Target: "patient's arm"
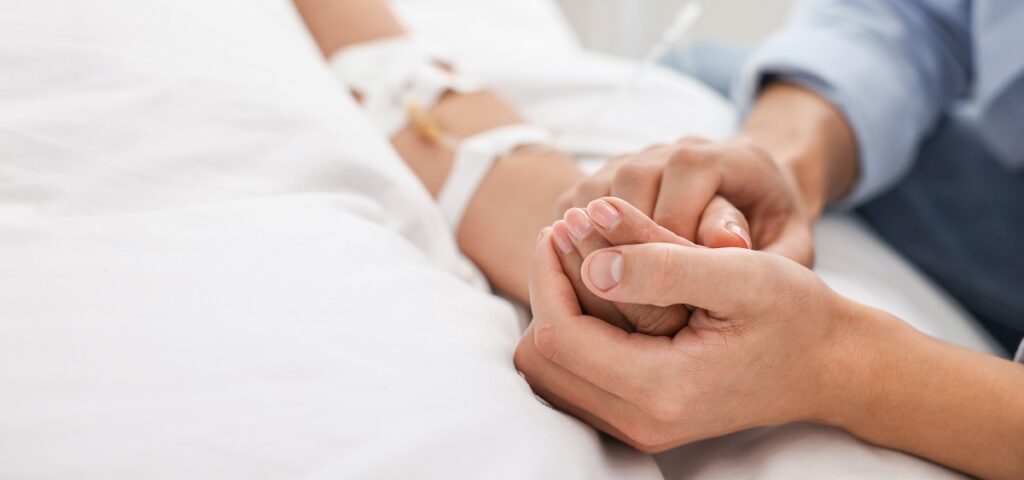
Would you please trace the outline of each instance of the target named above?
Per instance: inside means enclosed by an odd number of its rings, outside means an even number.
[[[558,152],[521,149],[498,161],[480,186],[467,209],[457,235],[459,246],[481,269],[497,289],[524,302],[528,300],[527,271],[537,232],[562,213],[554,209],[557,197],[583,177],[569,157]],[[325,57],[350,45],[380,38],[404,35],[404,30],[391,12],[385,0],[293,0]],[[491,92],[465,94],[448,93],[429,113],[453,137],[462,138],[497,127],[523,122],[516,109]],[[447,175],[453,159],[451,151],[425,141],[412,127],[407,127],[390,139],[396,149],[433,195],[437,195]]]

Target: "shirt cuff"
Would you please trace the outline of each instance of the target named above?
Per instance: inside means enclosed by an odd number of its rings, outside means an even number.
[[[922,106],[916,96],[902,87],[906,82],[887,73],[892,71],[888,58],[860,42],[832,33],[811,29],[802,29],[782,32],[768,39],[752,56],[734,82],[732,92],[742,117],[747,114],[767,77],[782,77],[817,93],[837,107],[852,127],[860,154],[859,177],[849,195],[834,207],[851,208],[863,203],[892,185],[909,170],[911,159],[922,134],[911,126],[916,125],[922,112]]]
[[[1018,363],[1024,364],[1024,341],[1022,341],[1022,342],[1018,349],[1014,358],[1014,361]]]

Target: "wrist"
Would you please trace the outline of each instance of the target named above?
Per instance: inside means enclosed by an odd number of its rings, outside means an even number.
[[[772,153],[772,156],[793,187],[808,217],[812,222],[821,216],[828,202],[828,197],[824,169],[824,163],[821,159],[823,155],[817,145],[811,144],[793,145],[789,150]]]
[[[858,155],[856,143],[852,130],[839,110],[825,99],[811,90],[781,81],[777,81],[765,86],[751,111],[740,133],[768,152],[784,172],[789,175],[806,210],[812,219],[819,216],[828,202],[842,198],[854,184],[857,174]]]
[[[881,417],[892,410],[886,407],[893,389],[892,380],[897,378],[895,369],[907,347],[920,334],[904,322],[882,311],[856,302],[837,295],[839,299],[837,310],[837,323],[831,340],[825,347],[821,357],[819,373],[819,395],[813,415],[807,420],[843,429],[855,434],[863,424],[881,424],[889,421]]]

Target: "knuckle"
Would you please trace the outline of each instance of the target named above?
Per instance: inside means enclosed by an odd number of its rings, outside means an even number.
[[[660,446],[667,442],[667,438],[662,428],[651,421],[638,421],[630,424],[623,433],[629,438],[631,446],[645,453],[657,453]]]
[[[534,327],[534,346],[539,354],[545,358],[554,361],[558,351],[557,342],[558,344],[557,332],[554,326],[549,324],[542,323]]]
[[[673,422],[681,419],[683,415],[683,407],[677,398],[670,398],[662,393],[653,397],[647,413],[657,420],[667,422]]]
[[[654,169],[647,165],[637,162],[632,162],[622,166],[618,171],[615,178],[615,182],[619,184],[630,185],[636,185],[644,182],[656,173]]]
[[[748,158],[760,166],[765,167],[775,167],[775,163],[770,153],[755,141],[749,138],[742,137],[730,141],[729,146],[736,148],[740,151],[746,153]]]
[[[525,375],[529,375],[533,366],[533,361],[528,343],[525,339],[520,341],[515,350],[513,356],[513,362],[516,369]]]
[[[698,170],[710,168],[713,162],[712,157],[705,152],[702,148],[684,146],[675,150],[672,154],[666,167],[672,171],[689,170]]]
[[[675,208],[670,208],[664,205],[659,205],[652,219],[655,223],[670,231],[682,236],[688,236],[691,234],[685,231],[685,217],[688,213]]]
[[[683,394],[671,383],[671,379],[667,379],[656,389],[652,389],[641,392],[636,399],[635,405],[645,414],[656,421],[655,423],[669,423],[678,421],[684,418]],[[664,438],[659,438],[657,443],[664,443]]]
[[[559,196],[559,197],[556,201],[556,218],[561,218],[567,210],[573,206],[573,200],[576,194],[576,188],[573,188]]]
[[[778,275],[778,272],[785,272],[789,268],[782,263],[788,263],[789,260],[777,255],[758,256],[750,255],[751,261],[745,263],[745,272],[748,287],[759,291],[780,290],[787,288],[787,277]],[[764,299],[756,295],[739,295],[734,298],[736,312],[751,313],[758,311],[766,305]],[[748,255],[754,252],[741,252]]]
[[[742,134],[741,136],[735,137],[727,141],[726,145],[736,146],[737,147],[746,149],[759,150],[760,146],[751,138]]]
[[[575,192],[573,197],[575,201],[575,206],[582,206],[594,199],[604,196],[604,192],[608,190],[609,184],[607,180],[602,177],[596,176],[587,179],[580,183]]]
[[[746,150],[759,157],[770,158],[769,152],[754,140],[748,137],[741,137],[733,140],[734,144]]]
[[[665,307],[679,303],[673,296],[686,280],[686,270],[685,261],[676,254],[676,250],[670,245],[662,244],[657,246],[653,260],[658,267],[651,272],[655,284],[663,286],[655,297],[654,306]]]
[[[623,154],[612,157],[608,160],[603,168],[601,168],[601,171],[615,170],[622,164],[629,161],[634,156],[631,154]]]
[[[708,139],[704,137],[695,135],[688,135],[679,139],[676,143],[678,145],[705,145],[713,143]]]

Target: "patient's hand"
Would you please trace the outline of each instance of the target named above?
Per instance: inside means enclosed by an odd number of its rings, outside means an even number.
[[[714,247],[745,247],[780,254],[808,266],[813,265],[812,211],[803,205],[797,179],[778,165],[767,151],[747,140],[716,142],[695,138],[687,138],[670,145],[654,146],[637,153],[616,158],[608,162],[602,170],[590,176],[562,196],[558,207],[585,207],[592,200],[607,196],[619,197],[635,206],[665,228],[699,244]]]
[[[646,243],[670,243],[693,246],[693,243],[652,222],[647,216],[624,200],[610,197],[591,201],[586,209],[574,208],[567,211],[563,219],[554,223],[552,233],[563,269],[571,281],[584,313],[603,319],[626,330],[652,335],[672,336],[685,326],[690,313],[684,305],[676,305],[665,307],[609,302],[594,295],[584,284],[581,278],[581,267],[583,260],[593,251],[611,246]]]

